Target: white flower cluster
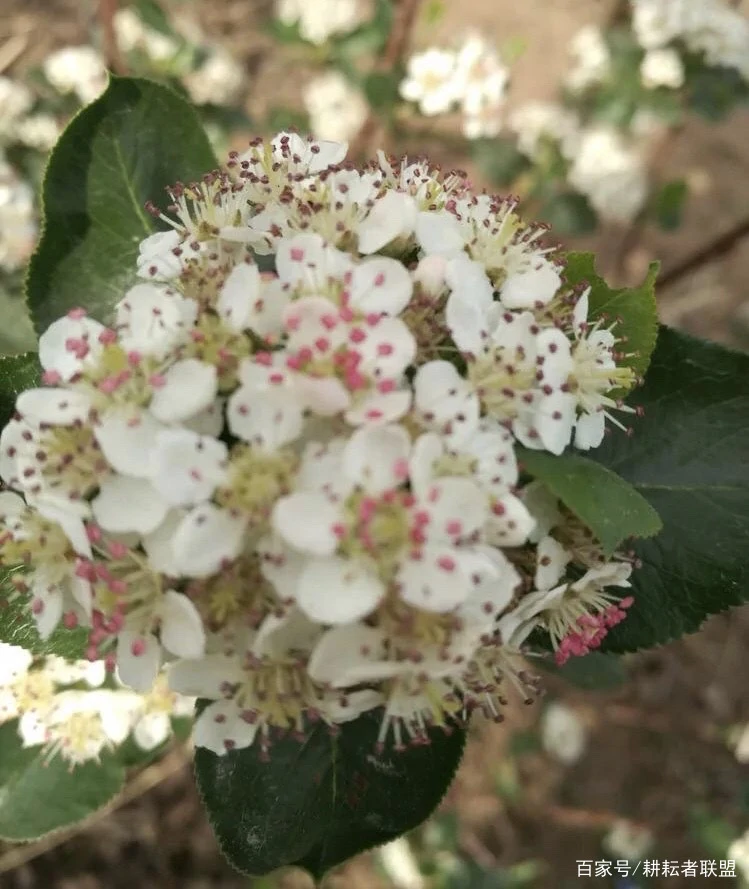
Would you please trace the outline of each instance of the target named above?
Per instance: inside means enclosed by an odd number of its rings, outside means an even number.
[[[438,175],[423,161],[397,163],[383,154],[362,170],[342,165],[347,146],[284,133],[231,155],[226,168],[172,190],[170,229],[143,240],[137,269],[144,280],[125,293],[108,328],[75,309],[49,327],[38,343],[45,385],[22,393],[0,441],[0,473],[10,491],[0,494],[0,554],[45,637],[59,624],[89,626],[89,657],[114,659],[123,682],[146,691],[166,660],[173,690],[213,700],[196,722],[196,742],[219,752],[257,742],[264,749],[282,732],[302,733],[316,719],[334,727],[370,708],[383,707],[381,742],[425,741],[430,726],[443,726],[476,708],[498,717],[505,680],[527,692],[534,684],[515,658],[535,628],[548,633],[560,662],[594,648],[626,612],[631,563],[621,556],[608,561],[590,532],[540,486],[521,478],[515,446],[560,453],[571,443],[584,450],[600,445],[613,410],[625,409],[614,393],[634,384],[610,326],[588,322],[588,292],[563,283],[564,259],[541,242],[546,228],[521,221],[514,200],[473,194],[460,174]]]
[[[276,0],[276,14],[280,21],[287,25],[298,25],[300,37],[314,44],[321,45],[331,38],[352,31],[362,22],[362,12],[359,0],[300,0]]]
[[[26,85],[4,76],[0,76],[0,146],[11,143],[19,143],[28,147],[43,151],[49,150],[59,136],[59,128],[56,120],[52,115],[42,112],[32,112],[35,98]]]
[[[369,107],[362,93],[350,84],[346,78],[338,71],[330,70],[313,79],[304,89],[303,94],[304,103],[310,118],[312,134],[321,140],[348,141],[358,133],[365,122],[369,112]]]
[[[29,184],[20,179],[10,165],[5,162],[0,153],[0,269],[9,272],[15,271],[22,267],[31,254],[35,242],[37,231],[33,192]]]
[[[570,50],[574,63],[572,70],[568,73],[565,81],[568,88],[574,92],[581,92],[606,80],[610,74],[611,66],[611,54],[604,33],[596,25],[587,25],[574,36],[570,45]]]
[[[401,96],[406,100],[418,103],[421,113],[428,116],[443,114],[459,104],[463,115],[463,133],[469,139],[495,136],[501,130],[501,110],[504,103],[509,74],[495,48],[477,33],[468,36],[457,51],[432,48],[411,57],[408,63],[407,74],[400,87]]]
[[[652,61],[651,51],[660,50],[678,41],[691,51],[703,54],[707,65],[732,68],[738,71],[745,79],[749,80],[749,19],[744,15],[721,0],[631,0],[634,32],[641,46],[647,50],[646,65],[656,66],[656,62]],[[673,59],[666,63],[662,55],[659,65],[664,71],[670,69],[672,80],[676,80]]]
[[[113,24],[117,43],[120,49],[126,53],[139,52],[155,62],[168,62],[179,52],[179,45],[176,40],[168,35],[147,26],[133,8],[121,8],[114,14]]]
[[[106,64],[100,54],[92,46],[82,45],[66,47],[56,51],[45,59],[42,67],[44,75],[50,84],[62,94],[74,94],[82,104],[88,104],[97,98],[105,89],[107,80]]]
[[[36,658],[24,648],[0,642],[0,724],[17,719],[20,739],[25,747],[43,746],[49,759],[58,754],[72,766],[98,759],[103,751],[119,747],[129,736],[144,751],[154,750],[170,737],[172,730],[171,717],[191,716],[195,701],[170,691],[163,673],[158,677],[151,691],[141,695],[119,685],[105,688],[106,668],[104,661],[70,661],[54,656]]]

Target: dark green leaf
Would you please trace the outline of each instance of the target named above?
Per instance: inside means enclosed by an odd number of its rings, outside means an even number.
[[[287,737],[273,743],[268,763],[261,760],[256,746],[218,756],[203,748],[196,749],[195,767],[199,789],[223,853],[240,871],[258,876],[290,863],[306,868],[318,880],[327,870],[362,851],[395,838],[422,822],[436,807],[450,783],[463,753],[464,731],[455,729],[448,734],[434,730],[430,745],[379,753],[375,749],[382,712],[374,711],[340,726],[340,734],[334,738],[322,723],[311,730],[303,743]]]
[[[705,618],[749,599],[749,357],[662,327],[655,353],[643,387],[637,391],[637,399],[644,409],[644,416],[633,420],[634,436],[610,435],[593,456],[633,485],[655,507],[665,527],[654,540],[637,541],[633,547],[642,564],[632,575],[634,602],[627,619],[612,630],[604,645],[611,651],[630,651],[663,643],[697,630]]]
[[[670,231],[675,230],[681,223],[683,214],[684,204],[688,194],[688,187],[685,179],[676,179],[664,184],[656,196],[653,207],[654,215],[659,225],[663,230]]]
[[[76,117],[62,135],[51,156],[43,187],[44,229],[39,246],[31,261],[27,282],[28,303],[36,329],[41,331],[71,308],[83,305],[96,318],[105,320],[134,279],[138,242],[159,228],[143,206],[150,199],[163,209],[169,202],[164,189],[178,180],[190,182],[214,168],[216,163],[208,141],[191,106],[167,88],[141,79],[113,78],[104,94]]]
[[[28,309],[23,292],[22,278],[18,280],[18,287],[13,287],[14,281],[9,282],[0,280],[0,316],[2,323],[0,330],[0,355],[15,355],[34,349],[36,345],[36,336],[29,317]]]
[[[0,357],[0,429],[6,425],[14,412],[17,395],[24,390],[38,385],[41,371],[37,355],[34,351],[17,355]]]
[[[181,43],[184,39],[175,30],[167,14],[157,0],[135,0],[134,6],[135,10],[142,21],[147,27],[164,35],[174,39]]]
[[[36,839],[48,833],[74,825],[92,814],[116,796],[124,784],[125,772],[109,753],[102,754],[101,763],[89,762],[72,769],[59,755],[50,760],[42,747],[22,748],[15,721],[0,726],[0,838],[12,841],[27,841]]]
[[[594,651],[584,656],[570,658],[563,666],[558,666],[552,658],[534,661],[540,667],[555,675],[576,687],[587,690],[608,690],[618,687],[626,681],[627,674],[621,658],[617,655]]]
[[[589,233],[596,229],[598,222],[597,216],[585,196],[576,192],[566,192],[553,196],[543,204],[539,211],[538,216],[550,225],[557,234],[577,235]]]
[[[518,150],[514,140],[504,139],[480,139],[474,141],[471,146],[472,157],[482,173],[491,183],[501,186],[507,186],[511,184],[526,170],[532,165],[526,156]]]
[[[389,116],[399,100],[399,85],[402,79],[402,71],[392,72],[373,72],[366,77],[363,85],[366,98],[372,108],[379,113]]]
[[[705,65],[702,59],[692,59],[687,66],[687,98],[690,106],[694,111],[710,121],[718,121],[724,119],[735,107],[749,99],[749,86],[736,69]]]
[[[519,459],[525,471],[540,481],[569,509],[590,528],[608,555],[612,554],[623,541],[631,537],[651,537],[659,532],[661,523],[657,513],[643,496],[616,474],[590,459],[571,453],[555,456],[543,451],[520,449]]]
[[[619,363],[633,368],[639,376],[645,373],[656,342],[658,329],[655,295],[655,284],[659,267],[658,263],[652,263],[645,279],[639,287],[613,289],[595,272],[595,258],[592,253],[572,253],[567,255],[566,280],[572,284],[587,282],[591,288],[589,299],[589,320],[593,322],[601,317],[610,323],[616,320],[615,334],[625,341],[621,348],[628,356]]]

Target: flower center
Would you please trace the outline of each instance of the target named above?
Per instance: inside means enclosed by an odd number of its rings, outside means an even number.
[[[216,501],[219,505],[247,518],[252,528],[266,525],[273,506],[279,498],[289,493],[298,461],[296,456],[290,449],[283,449],[271,454],[264,453],[250,445],[234,446],[230,457],[227,484],[216,491]]]

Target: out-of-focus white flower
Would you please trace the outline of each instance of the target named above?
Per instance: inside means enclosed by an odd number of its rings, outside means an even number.
[[[21,267],[26,261],[32,252],[37,233],[37,226],[34,208],[33,191],[27,183],[18,179],[11,167],[0,160],[0,268],[12,271]]]
[[[726,854],[729,860],[734,860],[738,871],[742,876],[745,883],[749,883],[749,830],[743,834],[743,835],[732,842],[729,847]]]
[[[604,80],[608,75],[611,61],[609,49],[602,31],[596,25],[587,25],[577,33],[570,44],[570,51],[574,60],[574,68],[567,74],[566,83],[569,88],[576,92],[582,91]]]
[[[221,51],[214,51],[200,67],[186,76],[183,80],[192,100],[198,105],[211,104],[221,106],[231,104],[237,97],[243,87],[243,69],[228,53]]]
[[[401,837],[391,842],[386,844],[378,849],[378,854],[381,864],[387,875],[396,889],[422,889],[425,885],[425,880],[419,868],[417,860],[406,837]]]
[[[684,83],[685,73],[681,58],[676,50],[665,48],[649,50],[645,55],[641,63],[640,72],[643,85],[649,88],[666,87],[678,90]]]
[[[570,765],[579,760],[585,750],[587,733],[584,725],[573,709],[561,703],[552,703],[546,707],[543,713],[541,723],[541,734],[543,747],[549,755],[566,765]]]
[[[604,219],[624,223],[634,218],[646,201],[648,193],[647,170],[641,153],[627,143],[622,135],[612,128],[600,126],[583,131],[579,149],[573,161],[568,177],[570,184],[588,197],[592,206]]]
[[[418,103],[421,113],[427,116],[433,116],[447,112],[460,99],[459,85],[455,77],[456,56],[454,52],[437,48],[432,48],[414,55],[408,60],[407,73],[400,86],[400,94],[406,100]]]
[[[345,77],[339,72],[332,70],[315,78],[304,88],[303,95],[304,102],[310,117],[312,132],[317,138],[342,142],[348,141],[356,135],[367,118],[369,106],[360,91],[351,86]]]
[[[617,821],[603,840],[603,844],[606,850],[618,858],[625,859],[631,862],[640,860],[646,855],[653,845],[654,839],[653,835],[647,828],[638,826],[625,819]]]
[[[139,50],[155,61],[167,61],[177,53],[179,47],[176,41],[169,36],[146,26],[140,17],[133,9],[125,8],[118,10],[114,18],[114,26],[117,43],[122,50],[127,53]]]
[[[0,76],[0,143],[8,137],[15,138],[18,121],[31,107],[33,103],[33,96],[30,90],[23,84],[4,76]]]
[[[509,124],[517,135],[517,143],[519,150],[533,160],[543,140],[548,139],[556,143],[563,157],[571,159],[577,150],[580,139],[580,121],[574,112],[560,105],[549,102],[530,102],[518,108],[510,115]]]
[[[359,0],[287,0],[276,0],[276,15],[285,24],[291,25],[298,23],[300,35],[306,40],[319,45],[333,36],[346,33],[356,28],[361,21],[362,15]]]
[[[63,48],[53,53],[44,60],[43,69],[46,79],[62,94],[74,93],[82,103],[87,104],[97,98],[106,87],[106,69],[103,59],[93,47],[84,45]]]
[[[60,128],[56,118],[52,115],[45,113],[39,113],[27,117],[19,121],[15,131],[18,141],[31,148],[41,151],[49,151],[54,145],[60,133]]]
[[[468,139],[496,136],[501,128],[500,109],[504,101],[509,74],[501,59],[496,47],[477,34],[471,34],[465,40],[456,55],[454,77],[456,91],[459,95],[464,118],[463,130]]]

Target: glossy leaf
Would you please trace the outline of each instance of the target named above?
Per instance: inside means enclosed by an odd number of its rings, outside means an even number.
[[[0,356],[0,430],[6,425],[14,412],[16,398],[19,393],[38,384],[41,371],[37,354],[33,352],[28,352],[17,355]]]
[[[453,778],[464,748],[464,731],[455,729],[448,734],[435,729],[430,745],[377,753],[375,744],[383,713],[374,711],[343,725],[335,738],[322,723],[311,730],[303,743],[288,736],[272,743],[269,761],[262,761],[257,745],[220,756],[200,747],[196,751],[195,767],[199,789],[222,851],[236,868],[251,875],[265,874],[281,866],[293,864],[306,868],[317,880],[332,867],[369,848],[390,841],[422,822],[435,809]]]
[[[217,166],[210,145],[193,108],[172,90],[141,79],[113,77],[105,93],[77,115],[60,138],[50,158],[43,186],[44,227],[40,243],[31,261],[27,281],[27,295],[32,319],[38,332],[73,307],[84,306],[94,318],[106,320],[133,280],[139,241],[163,227],[143,207],[149,199],[163,210],[170,203],[165,188],[179,180],[190,183]]]
[[[611,651],[628,651],[660,644],[697,630],[705,618],[749,599],[749,357],[663,327],[644,386],[637,391],[637,400],[644,406],[644,416],[633,421],[634,434],[630,437],[611,435],[593,456],[633,485],[659,513],[664,529],[654,539],[636,541],[633,547],[642,564],[632,575],[635,603],[625,620],[612,630],[604,645]]]
[[[624,540],[637,537],[650,537],[658,533],[662,526],[657,513],[644,497],[630,484],[608,469],[588,458],[572,453],[555,456],[543,451],[520,449],[519,459],[525,471],[542,482],[559,500],[589,527],[608,555],[612,554]]]
[[[100,763],[88,762],[73,768],[58,755],[51,758],[43,747],[23,748],[17,730],[17,722],[9,722],[0,726],[0,838],[12,841],[27,841],[39,838],[53,831],[69,827],[85,819],[113,799],[123,787],[126,772],[109,753],[102,754]]]

